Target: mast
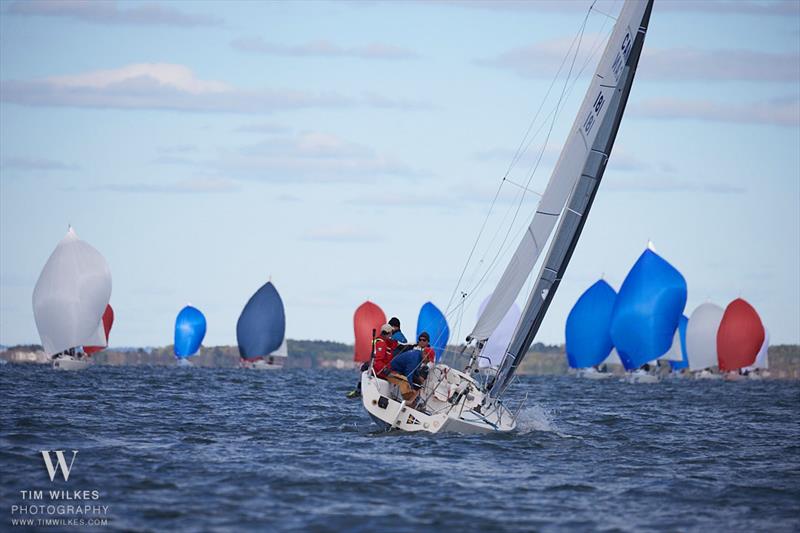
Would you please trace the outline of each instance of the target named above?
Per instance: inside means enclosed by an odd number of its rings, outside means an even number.
[[[607,164],[630,92],[641,52],[654,0],[626,0],[575,123],[573,130],[566,142],[548,188],[556,181],[573,184],[566,202],[567,207],[561,218],[543,263],[514,334],[508,346],[490,394],[494,397],[501,395],[510,382],[533,341],[560,282],[579,238]],[[541,204],[537,216],[542,209]]]

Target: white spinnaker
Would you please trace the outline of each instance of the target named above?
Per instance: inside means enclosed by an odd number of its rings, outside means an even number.
[[[723,308],[711,303],[704,303],[697,307],[692,314],[687,325],[686,336],[687,353],[689,362],[689,370],[695,371],[718,366],[717,343],[717,334],[724,312]]]
[[[91,345],[88,341],[94,338],[102,319],[103,313],[110,300],[112,286],[109,265],[101,254],[89,244],[79,239],[71,227],[66,235],[59,243],[47,261],[35,286],[32,299],[34,316],[44,350],[49,356],[76,346]],[[103,332],[102,341],[96,345],[105,345],[105,336]]]
[[[285,337],[283,341],[277,350],[269,354],[270,356],[287,357],[288,357],[288,350],[286,338]]]
[[[769,369],[768,357],[769,337],[769,331],[764,327],[765,333],[764,340],[754,362],[754,364],[742,370],[747,370],[752,371],[758,369]]]
[[[100,323],[91,336],[82,343],[83,346],[98,346],[107,347],[107,338],[106,338],[104,325],[101,318]]]
[[[506,349],[520,318],[521,311],[517,303],[513,303],[500,323],[486,342],[480,354],[479,367],[497,367],[503,359]],[[491,297],[490,295],[482,303],[480,307],[479,316],[483,312]]]
[[[635,37],[647,7],[647,2],[629,1],[624,4],[567,140],[530,224],[470,336],[479,340],[488,339],[516,299],[533,269],[586,163],[588,155],[600,128],[591,126],[602,122],[610,106],[602,104],[610,101],[623,71]]]
[[[656,359],[664,360],[673,361],[679,362],[683,360],[683,356],[681,347],[680,332],[680,328],[677,328],[674,335],[672,344],[670,348],[666,353]]]

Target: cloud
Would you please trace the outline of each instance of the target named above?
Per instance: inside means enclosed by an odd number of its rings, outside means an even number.
[[[235,129],[236,132],[251,133],[264,133],[268,134],[285,133],[291,129],[282,125],[271,123],[256,123],[252,124],[243,125]]]
[[[11,157],[2,159],[1,168],[25,171],[72,171],[80,169],[77,165],[64,163],[62,162],[43,158],[25,157]]]
[[[649,49],[645,47],[640,64],[639,72],[643,78],[672,81],[696,80],[709,81],[732,81],[736,80],[755,81],[796,82],[800,81],[800,53],[773,53],[739,49],[715,50],[703,50],[690,48],[672,49]]]
[[[377,235],[367,231],[360,227],[344,224],[346,225],[331,225],[321,226],[310,230],[303,236],[304,240],[330,242],[373,242],[378,240]]]
[[[631,106],[631,116],[668,120],[681,119],[689,119],[748,124],[765,124],[790,127],[797,127],[800,123],[800,100],[793,98],[738,104],[733,104],[708,100],[687,100],[671,98],[660,98],[641,101]]]
[[[265,55],[272,55],[294,57],[346,57],[364,59],[394,60],[403,59],[413,59],[419,57],[415,52],[396,46],[378,43],[374,43],[362,46],[345,47],[324,40],[314,41],[299,45],[284,45],[266,42],[260,38],[242,38],[234,40],[231,44],[233,48],[244,52]]]
[[[389,156],[377,153],[371,148],[330,134],[319,132],[303,132],[293,135],[271,137],[258,143],[246,146],[236,151],[222,152],[217,160],[203,164],[227,174],[233,174],[245,179],[255,179],[261,181],[311,181],[318,182],[333,181],[370,182],[379,176],[409,177],[415,174],[413,170],[403,163]]]
[[[142,4],[126,9],[120,8],[115,0],[38,0],[36,1],[16,1],[7,6],[6,13],[21,16],[42,16],[68,18],[96,24],[121,25],[164,26],[188,28],[206,26],[222,26],[222,21],[216,17],[189,14],[182,11],[152,3]]]
[[[638,172],[652,169],[652,165],[623,150],[615,149],[612,154],[611,159],[616,170]],[[515,155],[516,151],[508,148],[494,148],[474,153],[474,157],[478,160],[487,161],[497,161],[507,163],[511,162]],[[528,172],[539,156],[540,147],[533,144],[524,154],[519,157],[516,167],[521,168]],[[545,149],[540,166],[553,167],[562,151],[562,145],[548,145]]]
[[[637,74],[642,79],[669,81],[755,81],[800,82],[800,53],[775,53],[741,49],[704,50],[695,48],[659,49],[645,46]],[[479,65],[509,70],[524,78],[550,78],[556,73],[570,49],[573,40],[560,38],[540,42],[530,46],[515,48],[491,58],[479,59],[473,61]],[[604,35],[585,35],[576,59],[573,75],[582,69],[599,38],[605,39]],[[594,70],[594,63],[581,71],[585,75],[590,75]],[[562,68],[561,77],[566,77],[568,69]]]
[[[800,13],[800,4],[795,0],[779,0],[775,1],[751,0],[657,0],[655,4],[654,10],[710,12],[717,14],[748,14],[781,16],[794,15]],[[567,13],[578,12],[585,13],[592,4],[591,0],[579,1],[547,0],[433,0],[425,3],[451,7],[468,8],[495,11],[522,12],[538,12]],[[609,14],[616,4],[610,0],[600,0],[595,5],[595,10]]]
[[[125,193],[154,194],[166,194],[226,193],[238,191],[239,187],[237,183],[232,180],[227,179],[209,178],[194,178],[166,184],[112,184],[96,186],[91,190]]]
[[[745,188],[724,183],[705,183],[699,180],[691,181],[672,178],[659,177],[658,179],[645,179],[641,178],[631,179],[618,179],[614,178],[606,179],[601,186],[601,190],[617,192],[691,192],[715,194],[742,194],[746,192]]]
[[[295,109],[316,108],[343,108],[355,106],[390,107],[407,110],[422,109],[424,105],[402,100],[377,101],[370,96],[358,101],[332,92],[322,93],[272,89],[244,90],[219,81],[198,79],[188,67],[174,64],[154,63],[129,65],[118,69],[98,71],[68,76],[61,76],[29,81],[7,80],[0,81],[0,99],[5,102],[22,105],[91,108],[134,109],[150,109],[193,112],[266,113]]]

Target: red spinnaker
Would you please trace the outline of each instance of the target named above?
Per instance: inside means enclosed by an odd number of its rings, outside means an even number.
[[[386,324],[386,315],[380,307],[370,301],[366,301],[357,308],[354,315],[354,328],[355,340],[354,361],[361,362],[369,361],[372,348],[372,336],[373,328],[378,334],[382,325]]]
[[[730,303],[726,308],[717,333],[717,346],[719,367],[721,371],[734,371],[753,364],[764,340],[765,332],[763,325],[757,312],[749,303],[739,297]]]
[[[84,352],[89,355],[97,352],[102,350],[107,347],[108,344],[109,334],[113,324],[114,318],[114,313],[112,307],[108,304],[103,314],[102,319],[106,340],[106,346],[90,346],[84,347]]]

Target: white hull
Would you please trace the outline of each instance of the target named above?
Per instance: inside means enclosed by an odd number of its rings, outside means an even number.
[[[597,380],[602,380],[607,379],[613,377],[613,374],[609,372],[599,372],[592,370],[577,370],[576,377],[584,379]]]
[[[61,356],[53,360],[52,367],[57,370],[82,370],[88,367],[92,362],[87,358],[81,358],[79,359],[72,356]]]
[[[284,368],[285,358],[278,357],[274,357],[272,362],[262,359],[253,362],[249,362],[243,361],[241,367],[254,370],[280,370]]]
[[[502,403],[497,402],[479,411],[484,395],[473,380],[463,373],[440,364],[432,370],[420,395],[426,400],[424,411],[412,408],[403,401],[396,387],[388,382],[375,376],[370,368],[362,373],[362,402],[365,409],[371,417],[378,425],[387,430],[435,433],[446,432],[469,433],[487,433],[512,431],[517,427],[514,417]],[[453,399],[456,403],[451,403],[448,398]]]
[[[722,375],[713,373],[706,371],[702,371],[694,375],[695,379],[702,380],[718,380],[722,379]]]
[[[180,368],[193,368],[194,366],[188,359],[184,358],[177,358],[177,360],[176,365]]]

